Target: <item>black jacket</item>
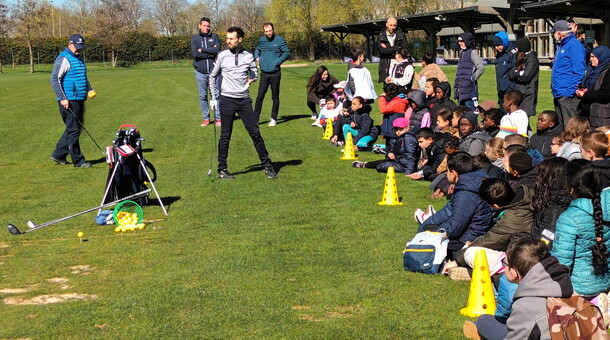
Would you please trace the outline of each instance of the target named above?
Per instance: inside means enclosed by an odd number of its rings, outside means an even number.
[[[563,125],[560,123],[559,125],[555,126],[544,131],[538,131],[530,137],[530,147],[537,150],[541,153],[543,157],[551,157],[551,152],[550,147],[553,138],[559,135],[563,132]]]
[[[536,52],[532,51],[526,55],[526,62],[523,70],[523,74],[515,68],[508,74],[510,80],[515,82],[514,90],[519,90],[523,95],[523,99],[520,108],[526,112],[530,116],[536,115],[537,96],[539,80],[539,61]]]
[[[394,57],[397,51],[401,48],[407,48],[407,39],[403,32],[402,32],[400,28],[396,28],[395,35],[394,46],[391,46],[387,37],[387,30],[384,28],[378,37],[377,42],[377,47],[379,54],[380,59],[378,73],[379,71],[379,78],[378,82],[384,82],[389,75],[390,70],[389,70],[391,61]],[[381,46],[383,42],[386,46],[385,48]]]
[[[364,106],[355,112],[352,116],[353,121],[356,125],[355,129],[359,132],[352,142],[355,144],[362,138],[366,136],[371,136],[375,141],[378,135],[378,129],[374,125],[373,119],[371,118],[370,113],[372,109],[370,105],[366,104]]]

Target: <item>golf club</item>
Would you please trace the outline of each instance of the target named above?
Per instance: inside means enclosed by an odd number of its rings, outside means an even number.
[[[213,159],[214,151],[216,150],[217,146],[217,133],[216,124],[214,121],[214,148],[211,153],[210,158],[210,164],[209,168],[208,173],[207,172],[208,177],[212,175]],[[213,111],[214,115],[215,115],[215,110]]]
[[[106,157],[106,154],[95,140],[93,137],[82,123],[71,109],[71,108],[68,107],[67,110],[68,111],[72,114],[78,123],[85,131],[91,139],[95,144],[102,154]]]
[[[32,228],[22,233],[16,226],[12,224],[8,224],[8,230],[11,234],[16,235],[24,234],[30,232],[49,226],[56,223],[94,211],[100,209],[106,208],[117,204],[123,201],[143,196],[149,193],[152,189],[148,189],[138,193],[128,196],[112,202],[108,203],[65,217],[60,218],[49,222],[42,223],[36,226],[32,221],[28,221],[28,227]]]

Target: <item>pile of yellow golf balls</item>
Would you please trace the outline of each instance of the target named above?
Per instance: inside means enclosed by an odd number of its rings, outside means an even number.
[[[138,223],[139,218],[137,213],[131,213],[123,211],[118,212],[116,218],[119,225],[115,228],[115,232],[121,232],[132,231],[146,228],[144,223]]]

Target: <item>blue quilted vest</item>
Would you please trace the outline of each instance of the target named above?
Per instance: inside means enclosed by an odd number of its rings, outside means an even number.
[[[456,92],[458,95],[458,99],[459,101],[471,99],[472,97],[472,93],[474,90],[474,83],[472,80],[474,65],[471,58],[472,48],[462,51],[458,64],[456,74],[456,79],[455,83],[456,87]]]
[[[88,88],[87,83],[86,67],[81,57],[75,55],[67,48],[59,55],[66,58],[70,64],[70,69],[64,76],[62,80],[62,88],[68,100],[83,100],[87,99]]]

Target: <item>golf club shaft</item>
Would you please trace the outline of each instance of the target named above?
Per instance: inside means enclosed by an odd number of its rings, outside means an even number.
[[[158,201],[163,211],[166,216],[168,215],[167,211],[157,191],[152,179],[151,179],[150,175],[149,175],[144,162],[138,153],[135,153],[139,161],[143,171],[148,179],[149,182],[154,191]],[[150,191],[150,188],[146,190]]]
[[[117,204],[123,201],[143,196],[149,193],[152,190],[148,189],[138,193],[122,198],[118,200],[101,205],[72,215],[65,217],[60,218],[52,221],[43,223],[39,225],[36,225],[36,227],[26,231],[28,232],[42,228],[59,222],[91,212],[100,209],[106,208]]]
[[[89,132],[84,125],[78,118],[74,112],[68,107],[67,109],[74,117],[78,123],[88,135],[100,151],[105,157],[106,155],[106,154],[95,140],[91,134]]]

